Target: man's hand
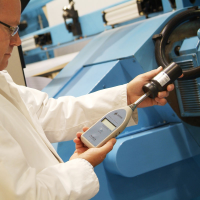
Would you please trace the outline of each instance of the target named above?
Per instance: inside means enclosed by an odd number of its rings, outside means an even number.
[[[112,150],[115,143],[116,143],[116,139],[114,138],[110,139],[106,144],[99,148],[89,148],[85,146],[82,142],[80,138],[82,134],[81,132],[78,132],[76,136],[77,136],[74,140],[74,141],[76,145],[76,149],[74,153],[71,157],[70,160],[78,158],[82,158],[86,160],[92,164],[93,166],[94,167],[101,163],[105,158],[108,153]],[[88,130],[87,126],[86,128],[85,126],[83,129],[84,132]]]
[[[132,81],[127,84],[127,101],[128,105],[132,104],[133,103],[143,95],[144,93],[142,89],[143,86],[149,82],[154,77],[160,72],[162,71],[162,67],[160,67],[156,69],[143,74],[139,75],[132,80]],[[143,101],[140,103],[138,107],[146,107],[156,105],[165,105],[167,102],[168,101],[164,98],[166,97],[170,94],[168,93],[174,89],[174,85],[172,84],[171,84],[167,86],[167,91],[163,91],[158,93],[158,97],[154,98],[156,99],[147,98]]]

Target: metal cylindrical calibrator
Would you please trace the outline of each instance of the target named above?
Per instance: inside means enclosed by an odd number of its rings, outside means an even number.
[[[180,66],[174,62],[172,62],[172,63],[158,74],[148,83],[143,86],[143,90],[146,94],[148,92],[150,93],[149,97],[151,98],[155,98],[158,94],[158,92],[166,90],[167,86],[175,81],[178,77],[182,75],[182,70]]]

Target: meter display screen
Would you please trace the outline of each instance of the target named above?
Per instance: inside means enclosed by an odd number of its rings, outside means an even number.
[[[105,118],[105,119],[102,120],[102,123],[112,131],[113,130],[117,127],[113,125],[110,121]]]

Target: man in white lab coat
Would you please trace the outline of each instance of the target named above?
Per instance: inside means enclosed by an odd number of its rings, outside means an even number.
[[[64,97],[57,99],[49,99],[47,94],[36,90],[21,86],[17,86],[12,80],[8,73],[4,70],[8,63],[13,47],[21,44],[19,36],[17,32],[20,21],[20,17],[21,9],[20,0],[0,0],[0,104],[0,200],[52,200],[56,199],[61,200],[84,200],[92,198],[99,191],[99,183],[93,168],[97,165],[102,162],[108,152],[111,151],[116,140],[112,139],[101,148],[93,149],[89,149],[85,148],[80,140],[81,133],[76,133],[85,126],[89,127],[106,113],[111,110],[125,106],[133,102],[143,94],[141,87],[158,73],[161,69],[154,70],[145,74],[139,76],[126,85],[100,91],[92,94],[77,98],[71,97]],[[76,144],[76,150],[69,161],[64,163],[50,143],[62,141],[71,140],[73,139]],[[169,92],[161,92],[156,100],[148,99],[141,103],[140,107],[166,104],[165,98]],[[170,84],[168,91],[173,90],[174,86]]]

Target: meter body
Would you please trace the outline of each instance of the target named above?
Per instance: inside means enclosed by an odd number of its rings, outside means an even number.
[[[118,109],[114,110],[108,113],[97,122],[89,129],[83,134],[81,136],[81,140],[86,146],[90,148],[95,147],[100,147],[105,144],[108,140],[117,136],[125,129],[132,115],[132,109],[128,106],[125,107],[120,109]]]

